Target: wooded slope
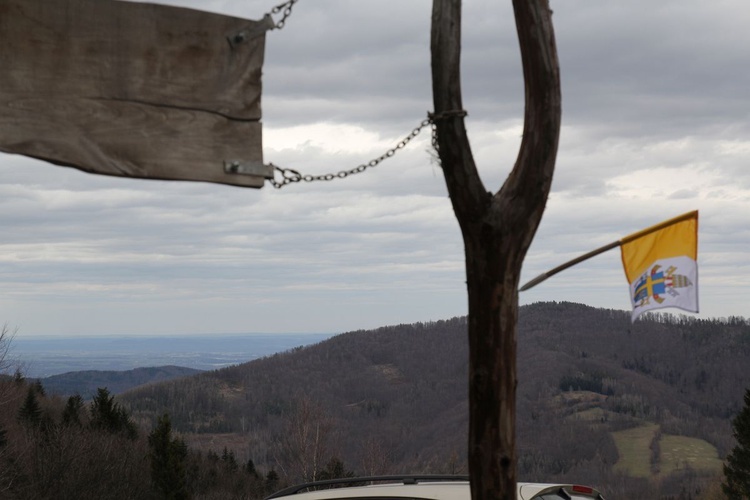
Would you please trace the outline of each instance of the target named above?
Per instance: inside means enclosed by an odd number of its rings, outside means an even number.
[[[122,399],[137,419],[147,423],[168,411],[176,428],[195,446],[229,442],[241,460],[249,458],[262,467],[274,467],[290,449],[284,438],[299,421],[302,407],[315,409],[306,416],[327,430],[322,459],[339,458],[356,473],[408,472],[464,472],[467,428],[467,364],[466,317],[346,333],[306,348],[301,348],[225,369],[141,388],[125,394]],[[649,423],[656,424],[662,434],[695,437],[708,442],[722,458],[733,445],[729,421],[740,408],[744,391],[750,383],[750,325],[742,318],[707,320],[654,313],[631,325],[629,312],[594,308],[574,303],[538,303],[521,308],[518,354],[519,377],[518,416],[519,468],[522,480],[575,479],[590,483],[605,482],[610,493],[615,481],[634,483],[613,467],[621,457],[611,433]]]

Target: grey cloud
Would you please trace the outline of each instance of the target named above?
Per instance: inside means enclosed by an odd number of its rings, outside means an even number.
[[[0,155],[0,319],[32,332],[79,331],[327,331],[374,327],[396,322],[438,319],[466,312],[462,242],[439,165],[430,156],[429,127],[408,147],[380,166],[339,181],[295,184],[276,191],[268,185],[259,191],[201,184],[142,181],[98,177],[18,157]],[[722,10],[700,2],[590,2],[567,0],[552,3],[563,81],[563,128],[552,197],[523,269],[529,278],[575,256],[688,209],[701,208],[702,301],[709,314],[746,314],[740,302],[719,303],[721,275],[733,267],[735,296],[742,297],[750,287],[745,256],[750,219],[748,117],[749,65],[745,64],[750,10],[743,2],[729,2]],[[379,142],[362,150],[282,141],[264,151],[265,160],[312,175],[348,169],[382,154],[381,144],[395,144],[423,119],[432,106],[429,60],[429,1],[300,0],[283,30],[268,33],[263,101],[266,129],[319,124],[361,127]],[[487,189],[499,189],[516,157],[523,117],[523,82],[510,2],[464,2],[463,87],[472,147]],[[521,296],[522,301],[571,300],[607,307],[628,308],[626,286],[616,252],[590,261]],[[258,19],[274,2],[186,1],[182,4]],[[657,182],[659,197],[645,198],[638,191]]]

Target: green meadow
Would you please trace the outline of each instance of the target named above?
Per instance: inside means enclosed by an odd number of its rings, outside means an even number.
[[[631,476],[638,477],[648,477],[668,475],[673,472],[689,468],[695,470],[717,473],[721,472],[722,462],[718,457],[718,453],[715,447],[703,440],[689,437],[663,434],[659,442],[660,452],[658,463],[658,475],[651,471],[651,451],[650,446],[655,433],[660,427],[655,424],[646,424],[635,428],[611,433],[617,446],[620,457],[614,468]]]

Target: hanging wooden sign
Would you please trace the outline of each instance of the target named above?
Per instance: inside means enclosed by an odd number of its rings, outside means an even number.
[[[0,0],[0,151],[24,155],[98,174],[155,179],[203,181],[262,188],[265,178],[273,177],[272,167],[263,166],[261,132],[261,78],[266,31],[275,27],[270,16],[254,21],[169,6],[108,0]]]

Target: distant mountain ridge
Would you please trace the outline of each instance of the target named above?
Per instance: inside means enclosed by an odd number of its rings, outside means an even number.
[[[203,372],[197,369],[175,366],[160,366],[158,367],[146,367],[123,371],[111,371],[91,370],[71,372],[38,379],[48,393],[64,396],[79,394],[86,400],[96,394],[98,388],[107,388],[111,394],[118,394],[145,384],[161,382],[194,375]]]
[[[716,474],[715,461],[697,473],[672,462],[667,449],[645,466],[646,476],[629,470],[618,444],[624,429],[655,429],[653,440],[671,436],[699,439],[719,460],[733,445],[729,421],[741,406],[744,389],[750,385],[750,326],[744,318],[704,319],[655,312],[631,324],[630,312],[595,308],[580,304],[545,302],[520,308],[517,357],[518,361],[517,429],[520,473],[524,480],[586,479],[586,483],[602,484],[613,499],[619,483],[632,498],[634,487],[665,470],[658,487],[666,488]],[[232,367],[129,391],[120,398],[141,422],[149,422],[168,411],[175,427],[194,446],[210,448],[222,443],[235,450],[240,460],[252,459],[259,467],[272,467],[291,424],[311,402],[325,425],[332,429],[326,451],[359,472],[465,472],[468,354],[465,317],[388,327],[342,334],[308,347],[295,349]],[[379,456],[379,469],[372,464],[373,456]]]

